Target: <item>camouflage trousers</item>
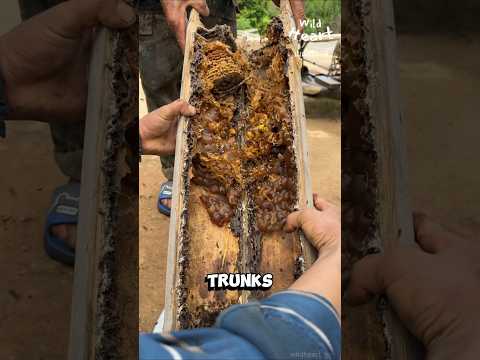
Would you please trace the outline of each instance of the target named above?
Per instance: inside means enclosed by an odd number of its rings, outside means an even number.
[[[150,112],[179,98],[183,57],[182,52],[178,45],[175,35],[167,25],[159,1],[150,0],[148,9],[143,9],[140,0],[139,13],[139,43],[140,73],[143,89],[145,93],[148,110]],[[73,180],[80,181],[81,175],[83,142],[84,136],[84,122],[74,123],[58,123],[50,122],[50,129],[54,145],[55,159],[62,172]],[[207,0],[211,15],[201,20],[208,29],[218,24],[228,24],[236,35],[236,8],[234,0]],[[25,20],[64,1],[62,0],[19,0],[19,4],[22,20]],[[163,172],[167,179],[171,180],[173,176],[174,156],[160,157]]]
[[[183,54],[178,45],[175,35],[166,23],[162,10],[158,9],[140,10],[139,42],[140,48],[140,74],[147,104],[148,111],[150,112],[179,98],[183,63]],[[202,19],[203,24],[209,28],[219,24],[225,24],[230,26],[236,36],[236,9],[233,0],[207,0],[211,15]],[[160,157],[163,173],[168,180],[172,180],[175,159],[173,155]]]

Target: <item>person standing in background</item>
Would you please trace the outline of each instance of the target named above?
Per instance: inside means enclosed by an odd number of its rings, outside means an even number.
[[[79,200],[85,126],[85,121],[69,121],[70,119],[63,121],[50,120],[49,124],[51,135],[54,146],[54,154],[56,163],[63,174],[69,179],[67,184],[57,187],[52,196],[52,205],[48,213],[44,236],[45,248],[50,257],[68,265],[73,265],[76,233],[76,226],[78,219]],[[18,2],[22,21],[25,21],[65,1],[63,0],[19,0]],[[62,209],[69,209],[69,213],[62,213]]]
[[[180,95],[183,61],[183,52],[185,37],[187,9],[191,7],[197,10],[201,16],[202,23],[208,28],[218,25],[228,25],[236,37],[236,16],[237,6],[235,0],[187,0],[183,1],[175,0],[139,0],[139,43],[140,75],[149,113],[178,99]],[[174,161],[174,155],[160,156],[163,173],[167,181],[161,185],[157,204],[160,212],[168,216],[170,215]]]

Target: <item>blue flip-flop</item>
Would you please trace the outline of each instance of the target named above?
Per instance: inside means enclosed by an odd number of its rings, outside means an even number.
[[[161,200],[170,199],[172,199],[172,190],[173,182],[171,181],[167,181],[161,185],[160,191],[158,196],[157,205],[159,212],[167,216],[170,216],[171,210],[171,208],[163,204],[162,204]]]
[[[51,228],[56,225],[65,224],[77,224],[78,220],[80,193],[80,184],[73,182],[57,188],[53,194],[52,199],[52,204],[48,213],[44,235],[44,244],[46,253],[54,260],[70,266],[74,266],[75,256],[75,251],[63,240],[55,236],[51,232]]]

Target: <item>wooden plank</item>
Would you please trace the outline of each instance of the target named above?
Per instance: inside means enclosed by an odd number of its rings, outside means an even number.
[[[378,211],[379,237],[385,250],[402,243],[407,244],[415,244],[412,212],[408,187],[408,172],[406,152],[405,131],[402,119],[398,73],[399,69],[398,62],[394,13],[392,0],[372,0],[365,3],[370,6],[370,11],[364,23],[368,36],[365,49],[368,63],[370,64],[368,76],[371,81],[369,91],[372,121],[375,130],[376,148],[379,161],[377,169],[378,173]],[[396,359],[413,359],[420,356],[418,346],[389,307],[386,312],[386,323],[388,327],[392,357]]]
[[[100,136],[106,132],[106,116],[111,99],[111,92],[107,91],[108,86],[111,82],[111,74],[107,66],[112,60],[110,33],[102,27],[98,34],[93,47],[89,79],[89,89],[83,162],[82,169],[80,209],[77,234],[76,252],[70,333],[69,360],[80,360],[93,359],[93,345],[95,341],[96,307],[98,277],[97,273],[99,246],[104,233],[101,229],[103,208],[102,194],[98,186],[103,182],[99,162],[103,154],[105,136]]]
[[[170,331],[176,327],[177,302],[176,295],[176,285],[179,281],[178,266],[177,262],[179,257],[178,250],[177,241],[180,237],[182,208],[185,194],[182,190],[185,186],[182,174],[184,169],[184,162],[177,159],[184,159],[187,148],[187,125],[185,117],[180,117],[178,125],[178,129],[176,141],[175,162],[174,169],[172,203],[167,254],[167,266],[165,290],[165,312],[164,331]],[[186,33],[186,37],[183,69],[182,76],[181,99],[189,102],[191,90],[191,83],[190,72],[194,49],[194,37],[197,30],[201,23],[198,12],[192,8],[190,15]]]
[[[404,133],[400,109],[395,27],[392,0],[363,0],[359,3],[349,0],[342,3],[343,31],[342,98],[342,274],[348,275],[351,264],[372,251],[381,251],[399,243],[414,244],[414,238],[411,209],[407,185],[407,173]],[[380,301],[380,304],[368,304],[361,307],[343,306],[343,319],[342,354],[344,359],[369,358],[418,359],[418,349],[412,338],[398,321],[389,307]]]
[[[252,250],[248,227],[247,204],[247,194],[243,195],[242,201],[243,215],[240,239],[227,227],[218,227],[212,224],[207,213],[199,199],[202,190],[197,186],[189,183],[188,166],[185,161],[189,157],[187,120],[182,118],[179,124],[174,175],[173,197],[167,266],[164,331],[170,331],[181,327],[178,320],[180,308],[187,306],[190,313],[200,314],[197,310],[217,303],[224,307],[231,303],[246,302],[252,293],[245,291],[240,294],[236,291],[208,293],[204,281],[205,274],[216,272],[239,272],[247,269]],[[285,289],[294,281],[294,271],[298,266],[296,254],[303,253],[303,267],[308,266],[314,261],[315,257],[310,244],[303,240],[299,241],[299,234],[286,234],[282,232],[276,232],[262,236],[260,258],[257,271],[274,273],[274,290]],[[290,106],[294,123],[294,144],[298,173],[298,207],[311,206],[311,187],[308,164],[308,151],[305,141],[306,137],[305,118],[300,73],[300,61],[298,57],[298,46],[290,43],[288,63],[288,74],[290,90]],[[188,24],[181,97],[188,101],[191,94],[191,66],[194,54],[194,46],[195,34],[201,25],[198,15],[193,9]],[[179,264],[185,261],[182,250],[182,232],[186,227],[188,234],[188,271],[182,275]],[[293,22],[290,9],[283,2],[282,7],[282,21],[291,24],[283,29],[287,36]],[[179,292],[179,285],[182,280],[189,294],[184,296],[182,304],[178,304]],[[187,210],[183,205],[188,198]]]
[[[299,47],[297,42],[291,41],[291,46],[288,63],[288,77],[290,85],[290,95],[292,118],[295,122],[295,151],[297,164],[297,168],[302,170],[298,171],[299,195],[299,199],[298,208],[309,208],[313,207],[313,199],[312,186],[310,172],[310,158],[308,144],[307,123],[306,121],[301,74],[302,61],[299,55]],[[289,0],[282,0],[280,4],[281,10],[281,18],[284,25],[284,34],[287,38],[295,26],[295,22]],[[317,251],[300,233],[301,242],[305,260],[305,264],[307,268],[317,259]]]
[[[129,359],[138,356],[138,266],[138,231],[138,134],[138,43],[136,26],[122,31],[100,29],[95,40],[90,67],[86,127],[83,158],[82,181],[76,255],[70,331],[69,359],[81,360],[106,359]]]

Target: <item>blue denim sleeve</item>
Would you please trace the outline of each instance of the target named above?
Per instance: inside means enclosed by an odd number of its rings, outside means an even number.
[[[259,302],[233,306],[219,316],[214,328],[187,330],[165,335],[147,334],[140,337],[140,359],[145,360],[168,359],[286,359],[340,359],[341,341],[340,319],[330,303],[322,297],[313,294],[294,291],[284,291],[275,294]]]
[[[248,341],[262,352],[267,359],[341,359],[341,327],[339,317],[331,304],[324,298],[314,294],[288,290],[277,293],[262,301],[232,307],[217,318],[217,326],[239,336]]]
[[[179,331],[171,334],[141,334],[139,341],[139,360],[164,360],[171,359],[178,360],[182,359],[199,360],[233,360],[242,359],[255,360],[266,360],[262,353],[246,340],[223,329],[214,327]]]

